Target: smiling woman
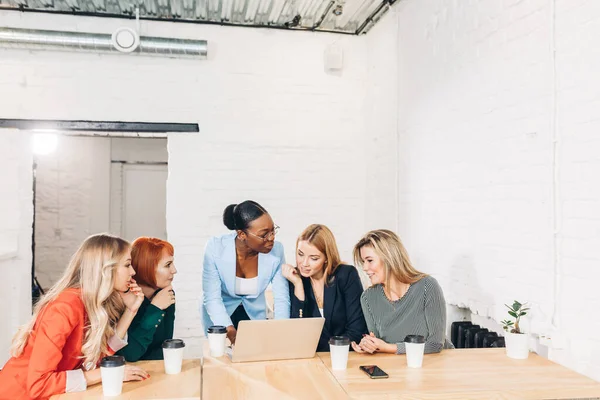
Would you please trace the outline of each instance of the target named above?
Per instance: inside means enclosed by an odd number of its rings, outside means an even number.
[[[205,332],[212,324],[227,327],[227,337],[235,344],[238,323],[242,320],[266,318],[266,310],[265,291],[270,283],[273,287],[275,319],[289,318],[290,306],[287,282],[281,273],[281,266],[285,263],[283,247],[275,238],[279,228],[265,209],[254,201],[248,200],[238,204],[231,204],[224,210],[223,221],[226,227],[236,233],[211,238],[205,249],[203,269],[203,302],[201,310]]]
[[[425,353],[434,353],[453,346],[445,337],[446,305],[441,287],[434,278],[416,270],[413,266],[407,252],[400,239],[394,232],[382,229],[368,232],[354,247],[354,255],[356,262],[362,265],[363,270],[369,277],[373,285],[361,295],[361,304],[370,334],[352,345],[355,351],[372,354],[378,352],[402,354],[406,352],[404,340],[407,335],[422,335],[425,339]]]

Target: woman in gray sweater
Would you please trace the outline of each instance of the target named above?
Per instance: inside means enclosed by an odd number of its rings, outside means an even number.
[[[352,347],[356,352],[374,354],[375,352],[405,354],[404,338],[408,335],[422,335],[425,339],[425,353],[435,353],[452,346],[445,338],[446,314],[446,304],[441,287],[434,278],[418,271],[414,268],[400,239],[394,232],[387,230],[375,230],[367,233],[354,247],[354,255],[357,265],[362,265],[363,270],[369,277],[373,285],[361,295],[361,304],[369,332],[359,343],[353,342]]]

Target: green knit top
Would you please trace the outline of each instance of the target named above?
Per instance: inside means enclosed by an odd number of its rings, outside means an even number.
[[[164,340],[173,338],[173,334],[175,315],[175,304],[173,304],[166,309],[162,310],[151,303],[149,299],[145,298],[132,322],[128,330],[127,345],[117,353],[125,357],[128,362],[134,362],[140,360],[163,360],[162,344]]]

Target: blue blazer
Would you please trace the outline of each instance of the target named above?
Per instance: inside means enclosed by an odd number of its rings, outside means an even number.
[[[212,325],[221,325],[226,327],[233,324],[230,317],[238,306],[242,304],[250,319],[266,319],[266,310],[265,291],[271,282],[273,291],[275,319],[285,319],[290,317],[290,303],[288,282],[281,272],[281,265],[285,263],[284,251],[281,243],[276,242],[272,250],[267,254],[259,253],[258,260],[258,293],[254,295],[235,295],[236,261],[235,241],[236,233],[232,233],[209,239],[205,249],[203,267],[203,300],[201,310],[205,334],[208,327]]]

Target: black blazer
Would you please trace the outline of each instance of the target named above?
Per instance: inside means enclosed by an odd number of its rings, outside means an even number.
[[[325,323],[318,344],[317,351],[329,351],[329,339],[333,336],[344,335],[349,337],[351,341],[360,342],[363,334],[368,332],[362,309],[360,299],[363,289],[356,267],[342,264],[337,268],[335,273],[324,287],[324,311]],[[294,286],[290,282],[291,318],[299,318],[302,309],[302,317],[321,317],[309,278],[301,277],[303,284],[305,296],[305,301],[300,301],[294,294]]]

